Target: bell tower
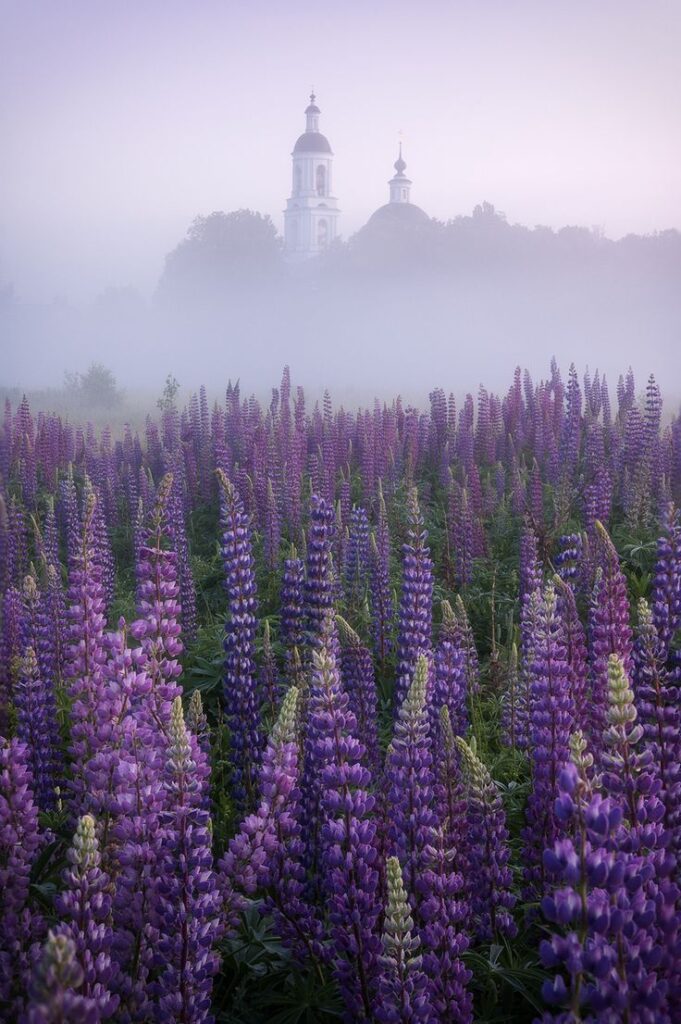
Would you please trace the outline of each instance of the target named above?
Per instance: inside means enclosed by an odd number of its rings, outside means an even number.
[[[306,110],[306,129],[296,142],[292,154],[292,186],[284,216],[284,248],[287,259],[294,261],[301,261],[322,253],[337,236],[339,212],[336,199],[332,193],[332,175],[333,153],[327,139],[319,130],[320,109],[316,105],[314,91]]]

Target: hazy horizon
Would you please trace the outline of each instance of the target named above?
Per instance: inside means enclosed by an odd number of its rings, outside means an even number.
[[[385,200],[400,130],[415,202],[440,220],[470,212],[475,204],[488,199],[514,223],[598,226],[611,238],[681,226],[681,139],[675,119],[681,106],[681,5],[662,2],[545,3],[428,3],[417,10],[405,3],[346,4],[204,3],[91,4],[77,0],[69,4],[3,2],[4,31],[0,51],[3,198],[0,208],[0,285],[12,285],[21,301],[49,302],[57,295],[76,303],[88,302],[107,287],[132,286],[148,296],[156,285],[166,253],[178,245],[195,215],[247,207],[270,215],[279,231],[290,180],[290,151],[304,124],[303,111],[313,84],[322,110],[321,126],[335,152],[335,189],[342,212],[341,233],[347,239]]]

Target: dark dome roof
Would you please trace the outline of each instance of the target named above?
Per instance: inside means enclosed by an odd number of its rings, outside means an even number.
[[[331,148],[329,143],[325,136],[318,132],[309,131],[302,134],[298,139],[294,147],[294,153],[298,152],[309,152],[332,153]]]
[[[386,204],[375,211],[369,219],[366,226],[379,223],[392,224],[419,225],[429,221],[428,215],[419,207],[411,203],[399,203],[395,202]]]

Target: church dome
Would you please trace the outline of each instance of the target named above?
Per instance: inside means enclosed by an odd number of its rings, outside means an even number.
[[[368,220],[367,226],[380,224],[395,225],[415,226],[427,223],[429,219],[428,215],[419,207],[409,202],[389,202],[375,211]]]
[[[293,153],[310,152],[331,154],[332,152],[329,142],[323,134],[315,131],[306,131],[297,140],[294,147]]]

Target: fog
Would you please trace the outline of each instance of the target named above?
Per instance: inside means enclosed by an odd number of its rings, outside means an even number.
[[[673,403],[681,396],[681,192],[680,79],[681,6],[664,2],[457,2],[356,4],[235,2],[116,4],[13,2],[3,3],[0,80],[3,151],[0,160],[0,386],[33,389],[60,388],[65,376],[101,361],[129,394],[158,393],[168,372],[189,389],[204,383],[217,395],[230,378],[265,394],[287,362],[297,382],[351,403],[398,392],[420,401],[434,384],[458,392],[505,386],[518,363],[542,377],[552,358],[605,372],[612,381],[631,364],[641,384],[652,370]],[[291,187],[291,152],[313,82],[333,155],[339,238],[323,256],[293,265],[282,253],[283,209]],[[411,198],[428,216],[419,229],[375,230],[367,221],[387,200],[399,132],[413,185]],[[240,210],[260,212],[268,229],[256,237],[227,223],[216,245],[206,232],[181,245],[196,216]]]

